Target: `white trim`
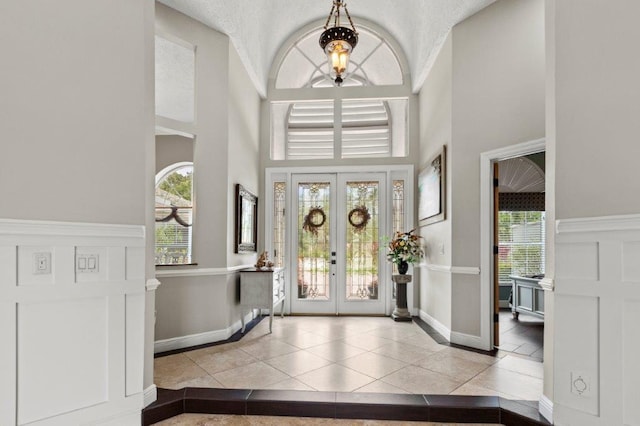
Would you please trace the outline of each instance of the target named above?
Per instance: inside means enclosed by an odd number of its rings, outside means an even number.
[[[553,407],[554,405],[552,401],[544,395],[542,395],[539,401],[539,412],[545,419],[549,421],[549,423],[553,424]]]
[[[480,274],[480,267],[453,266],[434,264],[421,263],[418,267],[424,267],[429,270],[434,271],[454,274],[475,275]]]
[[[170,174],[174,172],[178,169],[187,167],[191,167],[193,172],[194,162],[183,161],[185,162],[179,162],[171,164],[167,166],[160,171],[155,175],[155,187],[164,179]]]
[[[629,215],[608,216],[598,217],[579,218],[567,219],[561,219],[556,221],[556,230],[557,234],[566,233],[591,232],[640,230],[640,214],[631,214]]]
[[[479,345],[467,345],[486,350],[491,350],[493,329],[491,318],[492,314],[492,299],[493,286],[492,277],[493,255],[493,187],[492,183],[493,179],[492,162],[535,153],[545,151],[545,138],[535,140],[520,143],[481,153],[480,158],[480,284],[480,336],[470,340],[478,341]],[[468,338],[460,336],[465,342]]]
[[[419,317],[449,341],[451,340],[451,333],[450,329],[428,314],[424,310],[419,310]]]
[[[72,222],[40,221],[5,219],[0,219],[0,234],[4,235],[45,236],[86,237],[103,237],[126,238],[143,239],[145,236],[145,227],[142,225],[127,225]]]
[[[239,265],[223,268],[203,268],[181,269],[173,269],[176,267],[171,267],[171,269],[156,269],[156,277],[162,277],[169,278],[176,277],[207,276],[226,275],[240,270],[253,267],[253,265]]]
[[[458,332],[452,331],[450,337],[450,342],[456,344],[473,348],[480,349],[484,349],[483,344],[484,340],[482,336],[476,336]]]
[[[145,408],[157,400],[157,388],[155,384],[153,384],[143,390],[143,407]]]
[[[155,291],[161,284],[162,283],[158,280],[154,278],[147,280],[145,285],[146,291]]]
[[[243,327],[241,321],[237,321],[225,329],[209,331],[207,332],[172,338],[155,341],[154,346],[154,353],[159,353],[177,349],[187,348],[189,347],[226,340]],[[245,323],[247,323],[253,319],[253,311],[252,311],[244,317]]]
[[[549,277],[545,277],[539,281],[540,286],[546,291],[552,291],[553,293],[555,286],[554,279]]]

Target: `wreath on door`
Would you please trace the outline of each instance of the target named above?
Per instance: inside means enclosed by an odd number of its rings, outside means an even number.
[[[322,227],[326,220],[326,215],[322,208],[318,206],[319,207],[312,207],[304,218],[302,229],[315,235],[319,234],[318,233],[318,229]]]
[[[348,220],[352,227],[353,226],[355,232],[362,232],[366,227],[371,216],[366,207],[364,205],[358,206],[351,210],[348,215]]]

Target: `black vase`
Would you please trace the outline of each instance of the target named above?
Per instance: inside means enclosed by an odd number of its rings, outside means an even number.
[[[404,275],[408,272],[409,265],[408,262],[404,261],[400,261],[397,266],[398,272],[399,274]]]

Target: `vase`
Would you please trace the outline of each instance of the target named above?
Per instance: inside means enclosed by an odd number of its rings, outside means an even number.
[[[408,271],[409,264],[405,261],[400,261],[397,265],[398,273],[402,275],[405,275]]]

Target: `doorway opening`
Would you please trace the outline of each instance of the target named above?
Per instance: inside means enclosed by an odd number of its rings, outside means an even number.
[[[544,278],[545,268],[545,152],[540,152],[494,162],[494,314],[495,321],[494,346],[502,351],[514,353],[538,361],[543,359],[544,309],[544,291],[538,282]]]

